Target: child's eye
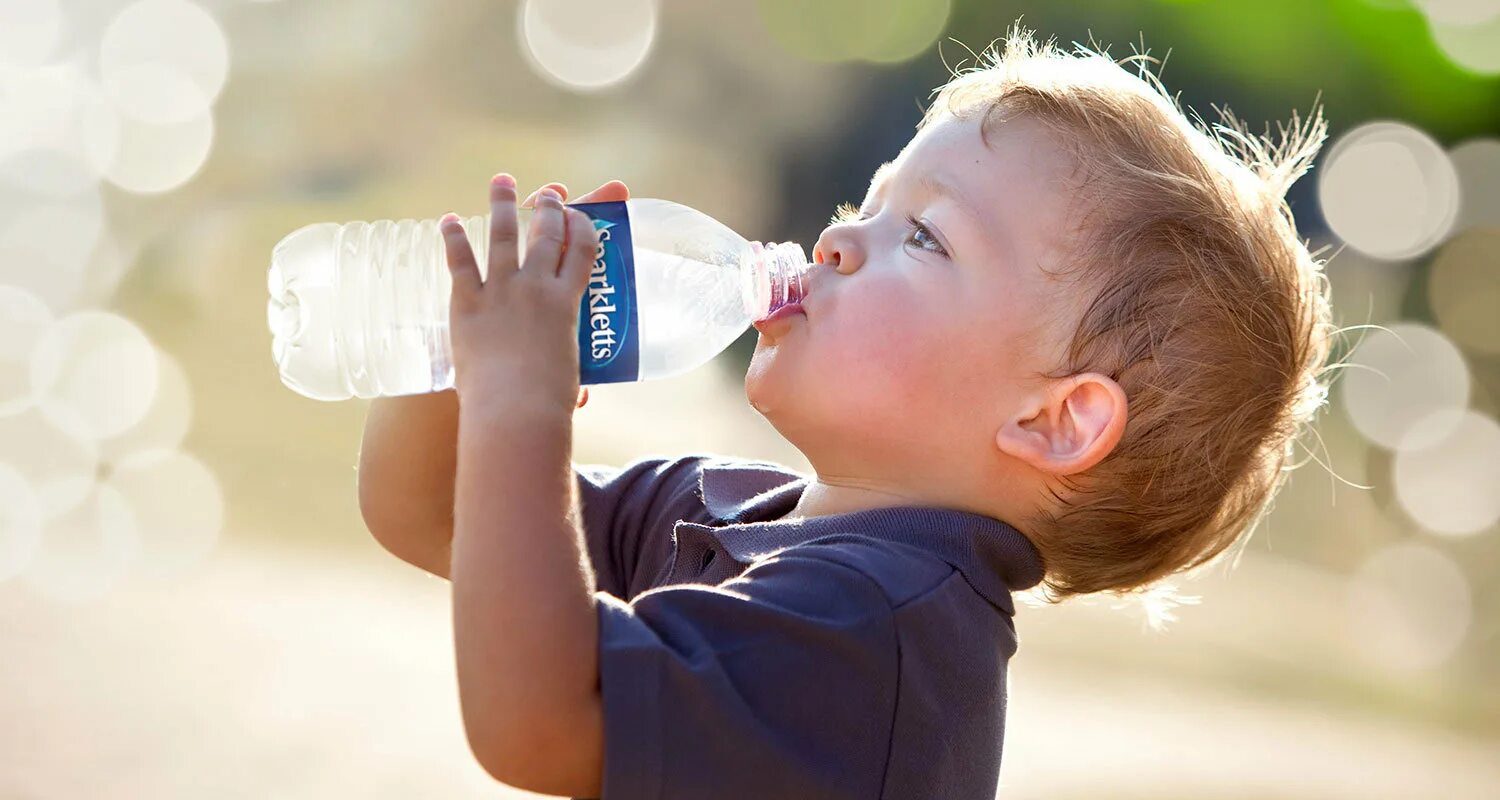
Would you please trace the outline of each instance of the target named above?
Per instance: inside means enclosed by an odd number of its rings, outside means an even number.
[[[911,215],[906,215],[906,224],[913,228],[909,242],[928,252],[934,252],[947,258],[948,252],[929,227]],[[860,213],[852,203],[840,203],[832,216],[828,220],[828,225],[837,225],[843,222],[857,222],[868,218]],[[926,244],[915,237],[927,236]]]
[[[947,256],[946,251],[934,236],[929,228],[914,217],[908,214],[906,218],[908,224],[912,229],[913,235],[925,235],[935,249],[935,251],[918,244],[919,249],[925,249],[943,256]],[[915,239],[911,240],[915,243]]]

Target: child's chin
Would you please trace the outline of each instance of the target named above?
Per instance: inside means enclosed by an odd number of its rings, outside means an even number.
[[[796,387],[789,368],[788,354],[775,344],[767,346],[763,337],[757,344],[744,379],[745,397],[750,404],[764,415],[769,415],[784,407],[790,398],[795,398]]]

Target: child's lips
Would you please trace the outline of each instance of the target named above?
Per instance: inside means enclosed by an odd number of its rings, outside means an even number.
[[[754,327],[763,335],[769,335],[778,332],[791,324],[790,320],[799,315],[805,318],[806,314],[800,302],[790,302],[780,307],[776,311],[764,318],[753,322]]]

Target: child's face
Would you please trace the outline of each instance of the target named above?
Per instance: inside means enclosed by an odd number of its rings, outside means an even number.
[[[877,171],[857,219],[830,225],[817,241],[803,315],[782,319],[761,333],[746,379],[747,397],[821,473],[895,482],[932,500],[960,506],[959,498],[934,495],[964,491],[958,469],[974,480],[995,478],[995,431],[1042,388],[1044,374],[1058,368],[1079,312],[1071,284],[1044,271],[1063,265],[1073,224],[1070,207],[1072,163],[1040,123],[1016,117],[992,131],[990,147],[981,140],[978,118],[966,121],[949,117],[920,131],[893,162]],[[933,193],[920,182],[929,178],[952,189],[951,194]]]

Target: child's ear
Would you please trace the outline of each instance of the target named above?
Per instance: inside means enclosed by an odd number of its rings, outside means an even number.
[[[1000,450],[1046,473],[1062,476],[1083,472],[1100,462],[1115,448],[1124,432],[1127,415],[1127,405],[1124,391],[1113,379],[1099,373],[1083,373],[1054,382],[1038,395],[1033,405],[1023,409],[1005,423],[995,436]]]

